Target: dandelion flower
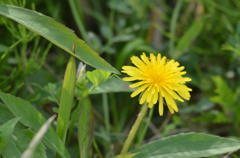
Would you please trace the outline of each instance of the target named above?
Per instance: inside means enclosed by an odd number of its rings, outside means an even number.
[[[131,97],[134,97],[141,93],[142,93],[140,97],[139,103],[142,104],[147,101],[149,108],[152,108],[159,100],[159,113],[162,117],[163,113],[163,97],[171,113],[178,112],[178,108],[176,104],[175,99],[176,99],[182,102],[185,101],[181,98],[188,100],[190,99],[190,95],[189,91],[193,91],[184,84],[188,81],[191,81],[191,78],[187,77],[182,77],[182,75],[186,74],[186,71],[182,71],[184,68],[184,66],[179,67],[179,63],[173,60],[168,60],[165,56],[161,58],[161,53],[156,56],[152,54],[148,57],[143,53],[140,60],[137,56],[131,57],[131,62],[137,67],[131,66],[122,66],[122,72],[128,74],[130,77],[123,78],[124,81],[140,81],[129,86],[132,88],[137,88],[131,95]]]

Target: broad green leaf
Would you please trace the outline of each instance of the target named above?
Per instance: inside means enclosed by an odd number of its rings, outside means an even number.
[[[12,139],[11,139],[7,147],[4,151],[2,155],[3,157],[4,158],[20,158],[22,153],[20,151],[16,145],[13,141]]]
[[[103,83],[99,85],[99,86],[92,90],[90,94],[96,94],[105,93],[116,92],[114,93],[123,92],[132,92],[136,90],[135,88],[131,88],[128,86],[132,84],[131,82],[123,81],[120,79],[113,76],[113,77],[110,78]],[[57,83],[52,83],[56,85],[56,90],[55,88],[54,93],[61,91],[62,87],[62,81]],[[46,96],[50,95],[45,91],[46,90],[40,89],[44,91],[41,91],[42,95],[41,96],[41,100],[44,101],[50,98],[48,97],[47,99]],[[87,84],[88,89],[90,89],[92,85],[90,81],[88,85]],[[78,95],[77,90],[75,90],[75,94]],[[38,86],[37,87],[41,88],[40,85],[34,84]],[[57,99],[59,98],[55,96],[56,100]]]
[[[0,153],[0,155],[8,144],[10,140],[13,130],[15,126],[19,120],[21,118],[15,118],[7,122],[3,125],[0,128]]]
[[[26,150],[31,140],[35,134],[31,129],[24,126],[19,122],[18,122],[13,131],[11,139],[9,143],[5,149],[2,154],[3,158],[17,158],[21,157],[22,153]],[[0,105],[0,125],[2,125],[6,122],[14,118],[15,118],[5,105],[4,106],[1,102]],[[46,158],[45,147],[42,143],[38,145],[35,153],[34,154],[34,158]]]
[[[105,82],[109,77],[111,73],[100,70],[96,70],[98,69],[95,70],[90,72],[91,71],[87,71],[86,74],[87,78],[96,86],[97,86],[103,82]]]
[[[236,140],[224,138],[216,136],[204,134],[190,133],[186,134],[181,134],[157,140],[147,144],[135,150],[131,151],[131,153],[141,152],[137,155],[133,157],[135,158],[189,158],[206,157],[225,153],[233,151],[240,149],[240,142]]]
[[[110,72],[103,71],[101,70],[97,70],[100,71],[101,75],[102,76],[104,80],[107,80],[111,74]]]
[[[64,81],[63,82],[61,96],[60,100],[58,116],[57,131],[58,136],[60,137],[63,142],[64,143],[65,143],[66,135],[67,132],[70,115],[73,102],[75,86],[76,78],[76,61],[74,57],[72,56],[70,56],[70,58],[68,62],[64,77]],[[73,53],[74,51],[74,44],[73,46]]]
[[[140,153],[132,153],[134,154],[129,154],[119,155],[113,158],[131,158]]]
[[[72,55],[86,63],[96,68],[115,73],[120,74],[116,69],[109,64],[80,39],[75,35],[73,31],[61,24],[55,21],[51,18],[35,11],[30,10],[23,8],[15,6],[0,4],[0,15],[6,16],[7,17],[23,25],[29,29],[41,35],[59,47],[63,49]],[[73,43],[75,44],[75,49],[76,54],[73,54],[71,50]]]
[[[90,101],[88,97],[84,99],[84,101],[80,108],[80,111],[78,123],[78,137],[79,147],[81,158],[88,158],[89,153],[91,148],[93,136],[94,126],[94,117],[93,108]]]
[[[56,115],[54,115],[47,120],[47,121],[40,129],[33,138],[25,152],[21,155],[21,158],[31,158],[31,155],[32,157],[37,146],[41,141],[42,138],[48,129],[54,119],[55,119]]]
[[[101,75],[100,74],[98,71],[95,70],[91,72],[89,71],[87,71],[86,74],[87,78],[95,85],[98,85]]]
[[[15,117],[21,117],[20,122],[24,125],[31,128],[36,132],[37,132],[40,128],[46,121],[46,120],[42,115],[42,114],[35,109],[30,103],[23,100],[19,98],[13,96],[9,94],[6,94],[2,92],[0,92],[0,97],[5,104]],[[63,143],[54,130],[51,126],[50,126],[48,131],[46,133],[43,138],[43,143],[51,149],[53,150],[63,157],[70,157],[70,156],[68,152]]]
[[[130,88],[129,85],[133,83],[129,82],[123,81],[121,79],[114,77],[109,78],[106,82],[105,82],[101,84],[101,85],[97,87],[92,91],[91,92],[90,94],[98,94],[102,93],[117,92],[132,92],[136,89],[133,88]]]

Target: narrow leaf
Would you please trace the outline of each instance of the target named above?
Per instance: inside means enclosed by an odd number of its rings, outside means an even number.
[[[206,157],[225,153],[233,151],[240,149],[240,142],[236,140],[224,138],[216,136],[204,134],[189,133],[187,134],[181,134],[165,138],[152,142],[130,152],[132,153],[141,152],[137,155],[133,157],[135,158],[188,158]]]
[[[204,22],[199,20],[198,20],[194,22],[184,34],[180,39],[176,48],[177,50],[181,51],[189,47],[194,39],[199,35],[202,30]]]
[[[68,125],[69,120],[72,106],[74,95],[75,86],[76,78],[76,61],[74,57],[72,56],[70,56],[70,58],[68,62],[64,77],[61,96],[60,101],[58,116],[57,131],[57,133],[64,143],[65,143],[66,136]],[[74,44],[73,46],[73,53],[74,51]]]
[[[15,127],[11,137],[11,139],[9,143],[5,149],[2,154],[3,158],[17,158],[21,157],[22,153],[27,149],[28,145],[35,134],[30,128],[26,127],[19,122],[18,122]],[[16,117],[14,117],[14,116],[4,104],[0,103],[0,125],[2,125],[8,121]],[[36,158],[46,158],[46,151],[45,153],[46,148],[41,142],[37,147],[36,149],[33,157]]]
[[[3,158],[14,158],[12,157],[17,158],[21,157],[21,152],[13,141],[12,139],[11,139],[7,147],[3,152],[2,154]]]
[[[113,158],[131,158],[140,153],[132,153],[134,154],[129,154],[119,155]]]
[[[15,126],[19,120],[21,118],[16,118],[14,119],[13,119],[7,122],[3,125],[0,128],[0,154],[2,153],[5,148],[8,144],[10,140],[11,136],[12,133]]]
[[[177,59],[184,53],[185,49],[189,48],[191,45],[193,41],[193,39],[194,41],[201,32],[204,24],[204,22],[202,21],[198,20],[194,22],[190,27],[179,40],[179,41],[176,47],[176,52],[174,54],[174,58]]]
[[[40,129],[36,134],[30,143],[29,146],[26,151],[22,154],[21,158],[31,158],[31,157],[33,154],[37,146],[40,142],[42,138],[48,129],[51,124],[51,122],[55,119],[56,115],[54,115],[47,120],[47,121]]]
[[[130,88],[129,85],[133,83],[129,82],[123,81],[121,79],[114,77],[112,77],[110,78],[105,82],[101,84],[101,85],[97,87],[92,91],[91,92],[90,94],[98,94],[103,93],[116,92],[114,93],[119,92],[132,92],[136,90],[134,88]]]
[[[80,108],[79,120],[78,125],[78,131],[79,145],[81,158],[88,158],[89,153],[91,148],[93,136],[94,124],[94,119],[93,108],[90,102],[89,98],[86,98]]]
[[[0,92],[0,97],[5,104],[15,117],[21,117],[20,122],[24,125],[31,128],[36,132],[40,129],[40,128],[46,121],[46,120],[42,115],[42,114],[35,109],[30,103],[23,100],[19,98],[13,96],[9,94],[6,94],[2,92]],[[70,156],[68,152],[63,143],[54,130],[51,126],[50,126],[48,131],[46,133],[43,138],[43,143],[63,157],[65,157],[69,158]]]
[[[115,73],[120,74],[116,69],[109,64],[80,39],[75,35],[73,31],[61,24],[57,22],[53,19],[35,11],[30,10],[23,8],[15,6],[0,4],[0,14],[9,18],[23,25],[29,29],[41,35],[59,47],[63,49],[72,55],[86,63],[96,68]],[[75,44],[76,51],[76,55],[72,53],[71,48],[73,43]]]

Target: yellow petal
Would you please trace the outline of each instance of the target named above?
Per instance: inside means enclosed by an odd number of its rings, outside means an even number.
[[[152,89],[151,88],[151,92],[153,95],[156,91],[156,89],[154,85]]]
[[[150,83],[150,85],[147,90],[147,91],[151,92],[151,90],[153,86],[154,85]]]
[[[149,58],[148,58],[145,54],[144,52],[141,56],[141,58],[147,65],[150,64]]]
[[[169,89],[166,85],[165,87],[163,87],[167,93],[169,93],[174,99],[178,99],[179,101],[184,102],[182,98],[180,98],[178,94],[176,94],[173,90]]]
[[[141,74],[143,74],[143,72],[138,68],[131,66],[124,66],[122,67],[123,71],[120,71],[126,73],[130,71],[135,72]]]
[[[179,101],[183,102],[185,101],[181,98],[180,97],[178,94],[173,91],[172,90],[172,94],[171,94],[174,99],[178,99]]]
[[[184,77],[183,79],[185,82],[189,81],[193,80],[192,79],[188,77]]]
[[[143,61],[138,58],[139,57],[134,56],[131,58],[133,64],[139,68],[140,68],[140,69],[146,65],[144,64],[146,63],[142,62]]]
[[[131,96],[132,98],[139,94],[141,92],[145,90],[148,86],[148,84],[146,84],[140,87],[131,94]]]
[[[121,72],[128,74],[130,76],[134,77],[138,77],[145,78],[146,76],[143,72],[132,70],[124,70]]]
[[[153,104],[152,100],[151,100],[148,105],[149,105],[149,108],[152,108],[154,104]]]
[[[150,102],[152,100],[153,96],[154,95],[150,92],[149,91],[147,98],[147,102]]]
[[[134,88],[138,87],[143,84],[147,83],[147,81],[142,81],[135,83],[131,85],[129,85],[130,88]]]
[[[176,88],[174,90],[182,97],[187,100],[191,99],[190,98],[190,93],[187,91],[191,91],[191,89],[184,85],[180,84],[175,84],[174,88]]]
[[[130,81],[139,80],[139,77],[125,77],[124,76],[123,81]]]
[[[166,57],[164,56],[161,61],[160,64],[161,68],[164,64],[165,66]]]
[[[142,104],[144,103],[148,95],[149,91],[145,90],[141,98],[139,103]]]
[[[153,100],[153,104],[156,104],[158,100],[158,92],[155,92],[153,95],[152,102]]]
[[[164,107],[163,106],[163,96],[162,98],[160,91],[159,94],[159,113],[161,117],[163,114]]]
[[[165,97],[165,90],[161,87],[160,91],[162,96]]]
[[[157,57],[157,61],[158,65],[160,65],[161,59],[161,54],[159,53]]]
[[[182,75],[186,74],[186,71],[182,71],[181,73],[180,71],[180,75]]]
[[[174,112],[173,108],[169,105],[167,104],[168,107],[170,112],[173,114],[174,114]]]
[[[166,94],[165,99],[167,103],[168,107],[170,107],[171,106],[177,113],[178,109],[178,108],[175,101],[174,100],[169,94]]]
[[[150,52],[150,57],[152,64],[155,64],[156,60],[156,57],[151,53]]]

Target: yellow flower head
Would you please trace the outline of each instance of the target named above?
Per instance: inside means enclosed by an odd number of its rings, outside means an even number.
[[[146,101],[148,104],[149,108],[152,108],[154,104],[156,104],[159,100],[159,113],[162,117],[163,113],[163,97],[164,97],[167,105],[171,113],[178,112],[178,108],[176,104],[174,99],[178,99],[179,101],[183,102],[183,98],[187,100],[191,99],[189,91],[193,90],[184,85],[187,81],[191,81],[191,78],[186,77],[182,77],[182,75],[186,74],[186,71],[182,71],[184,68],[184,66],[178,67],[179,63],[173,60],[167,60],[165,56],[161,58],[161,54],[158,54],[157,57],[150,53],[150,58],[143,53],[140,59],[136,56],[131,57],[131,62],[137,67],[131,66],[122,66],[122,72],[128,74],[130,77],[123,78],[124,81],[133,81],[138,80],[140,81],[129,86],[132,88],[140,87],[134,91],[131,95],[131,97],[135,97],[142,92],[142,94],[139,103],[142,104]]]

